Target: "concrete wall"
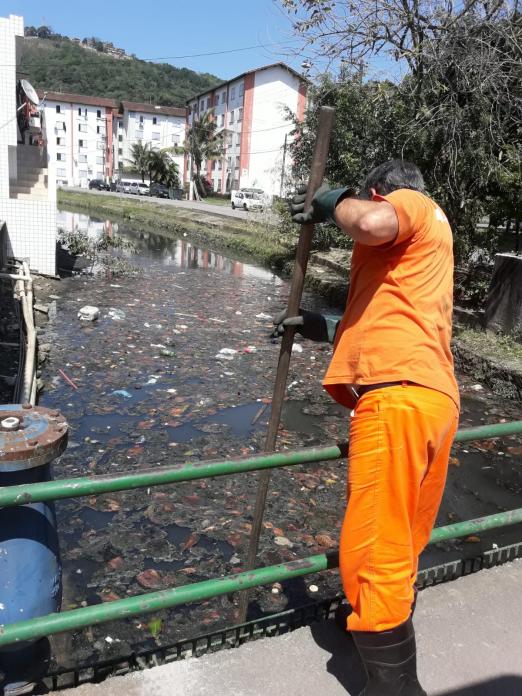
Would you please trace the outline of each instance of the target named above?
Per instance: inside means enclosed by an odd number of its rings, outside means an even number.
[[[56,233],[56,187],[54,166],[49,163],[46,148],[18,144],[18,131],[16,113],[16,86],[17,82],[16,67],[19,61],[16,37],[22,37],[24,32],[23,18],[12,15],[6,18],[0,17],[0,219],[5,221],[6,231],[0,239],[3,246],[2,255],[28,259],[31,268],[43,273],[54,274],[56,267],[55,257]],[[27,161],[38,161],[33,172],[35,185],[22,183],[19,179],[22,171],[26,177],[28,169]],[[27,191],[20,193],[21,188]]]

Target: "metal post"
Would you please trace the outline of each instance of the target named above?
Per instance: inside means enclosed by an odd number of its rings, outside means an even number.
[[[283,151],[282,167],[281,171],[280,192],[280,196],[281,200],[283,198],[283,194],[284,178],[286,158],[287,146],[287,134],[285,134],[284,144]]]

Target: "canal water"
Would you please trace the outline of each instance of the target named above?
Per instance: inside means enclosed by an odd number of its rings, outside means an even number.
[[[53,467],[57,478],[141,470],[186,461],[250,455],[262,451],[280,342],[271,338],[271,316],[286,305],[289,284],[272,271],[192,245],[188,237],[173,239],[149,232],[140,232],[74,213],[61,212],[59,225],[69,230],[80,229],[94,237],[105,230],[133,241],[137,253],[127,259],[142,272],[122,277],[72,277],[62,280],[55,293],[56,310],[41,340],[53,345],[42,375],[46,386],[39,403],[61,410],[70,424],[69,447]],[[61,502],[57,506],[64,571],[64,609],[103,602],[166,587],[173,587],[242,571],[252,519],[256,474],[234,476]],[[345,462],[279,469],[272,474],[258,564],[268,565],[310,555],[337,544],[346,493]],[[104,625],[54,639],[55,661],[65,667],[165,644],[234,623],[235,598],[226,596],[210,601],[128,621]],[[438,525],[518,507],[522,485],[520,459],[522,440],[513,438],[454,447],[448,483]],[[330,400],[320,385],[332,347],[303,340],[298,336],[290,367],[288,394],[278,439],[278,448],[294,448],[346,440],[347,413]],[[251,617],[276,612],[336,594],[340,588],[336,570],[253,592]],[[459,375],[463,401],[461,427],[522,418],[520,406],[499,400],[471,378]],[[466,556],[521,539],[520,526],[430,548],[423,561],[424,566]],[[77,313],[84,304],[100,308],[100,318],[94,323],[80,323]],[[303,304],[308,308],[336,313],[320,299],[306,292]],[[63,379],[60,370],[74,382],[76,389]]]

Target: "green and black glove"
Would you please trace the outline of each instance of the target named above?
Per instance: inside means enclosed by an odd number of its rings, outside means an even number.
[[[333,343],[335,337],[335,333],[341,317],[325,316],[321,314],[300,309],[299,316],[289,317],[286,316],[286,309],[273,317],[273,322],[275,326],[274,335],[277,336],[283,334],[287,326],[295,326],[295,330],[307,339],[320,342],[328,342]]]
[[[353,194],[353,191],[347,188],[330,189],[324,185],[317,190],[312,200],[310,208],[305,212],[304,208],[307,190],[306,186],[299,188],[296,194],[291,200],[290,207],[292,221],[301,224],[309,224],[327,222],[331,222],[335,224],[334,213],[336,205],[343,199]]]

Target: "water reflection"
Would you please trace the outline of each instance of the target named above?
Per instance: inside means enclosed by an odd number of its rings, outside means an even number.
[[[184,269],[200,269],[217,270],[236,277],[253,277],[271,281],[278,285],[282,281],[271,271],[232,259],[210,250],[196,246],[183,238],[173,239],[166,236],[148,231],[136,231],[110,220],[100,220],[81,213],[72,212],[61,210],[58,214],[57,222],[58,227],[69,232],[79,232],[87,234],[90,238],[95,239],[102,234],[119,234],[133,242],[138,253],[134,258],[141,265],[148,265],[152,259],[164,266],[172,266]]]

